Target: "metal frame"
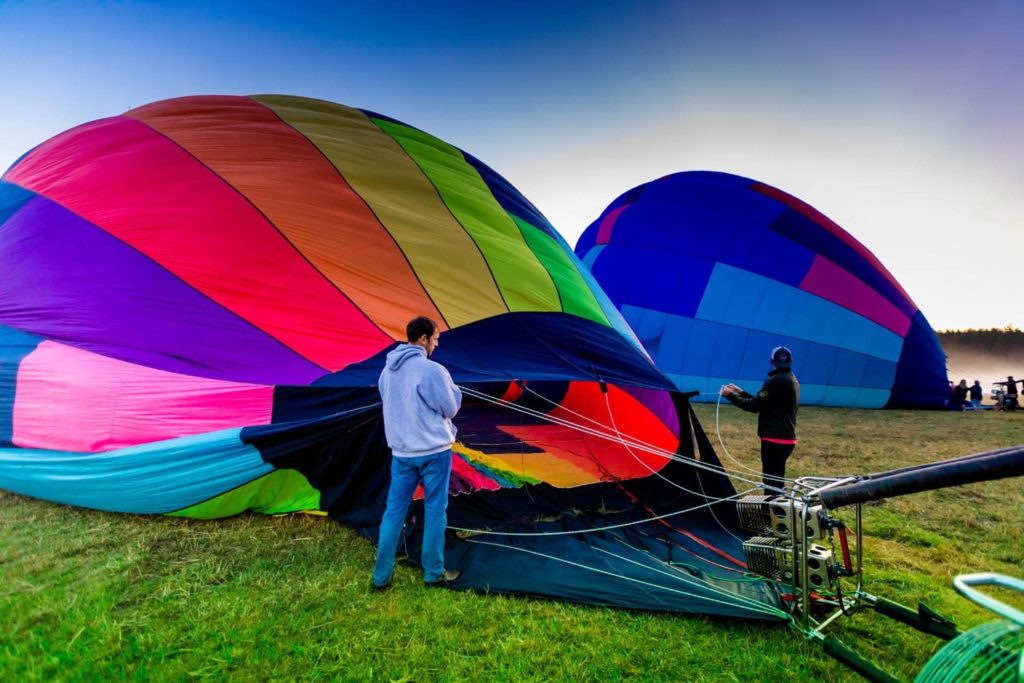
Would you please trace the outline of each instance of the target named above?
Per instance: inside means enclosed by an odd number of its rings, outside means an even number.
[[[798,627],[807,638],[824,639],[823,630],[842,616],[851,616],[864,607],[872,605],[877,601],[877,597],[864,591],[862,511],[862,504],[855,504],[855,563],[852,574],[856,577],[856,585],[852,593],[831,601],[822,601],[818,604],[833,605],[833,612],[820,621],[812,618],[810,614],[811,599],[808,582],[808,560],[811,541],[806,532],[809,507],[820,502],[819,495],[821,491],[859,480],[859,477],[849,476],[838,478],[826,478],[808,477],[797,480],[790,495],[790,520],[794,534],[793,570],[794,574],[793,589],[799,592],[799,600],[795,605],[800,611]],[[797,517],[796,503],[798,499],[802,504],[799,519],[800,526],[796,527]],[[842,577],[837,577],[836,582],[841,581]]]

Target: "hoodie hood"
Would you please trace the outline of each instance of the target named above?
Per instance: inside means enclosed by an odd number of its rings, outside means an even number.
[[[392,371],[396,371],[405,363],[412,358],[418,356],[427,358],[426,349],[420,345],[408,343],[403,343],[388,353],[386,357],[386,367]]]

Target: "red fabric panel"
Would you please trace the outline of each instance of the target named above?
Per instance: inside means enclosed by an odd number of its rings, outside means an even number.
[[[343,294],[318,272],[242,195],[168,138],[132,118],[118,117],[85,124],[36,147],[8,176],[9,180],[52,199],[143,253],[216,302],[250,322],[316,364],[333,371],[369,357],[390,344],[392,340],[360,312]]]
[[[247,97],[207,96],[166,100],[134,109],[126,114],[165,134],[243,194],[326,278],[336,285],[354,304],[393,338],[404,341],[407,321],[418,315],[426,315],[437,321],[443,319],[395,242],[359,195],[349,186],[338,171],[310,141],[267,108]]]

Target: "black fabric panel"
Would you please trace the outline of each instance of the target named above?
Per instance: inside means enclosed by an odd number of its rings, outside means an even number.
[[[742,560],[741,542],[728,532],[737,528],[733,503],[722,502],[657,522],[650,518],[704,504],[710,496],[729,496],[734,490],[722,474],[701,472],[683,462],[672,461],[657,476],[562,489],[545,484],[456,495],[449,498],[449,526],[473,530],[528,532],[589,531],[583,534],[527,536],[447,533],[446,564],[463,572],[456,586],[480,591],[516,593],[629,608],[774,620],[780,618],[735,601],[731,595],[778,607],[781,603],[773,583],[751,580],[726,555]],[[375,389],[320,388],[310,391],[299,388],[280,388],[275,416],[303,418],[242,430],[241,439],[257,448],[265,460],[276,467],[298,469],[321,493],[322,507],[336,519],[376,542],[389,484],[390,454],[384,439],[383,421]],[[673,396],[682,416],[678,455],[717,465],[715,452],[681,393]],[[423,501],[413,502],[399,555],[418,566],[423,527]],[[458,422],[480,423],[480,414],[495,410],[493,405],[468,402]],[[565,391],[556,384],[539,390],[559,400]],[[483,430],[478,438],[494,438],[498,430]],[[623,524],[630,526],[594,532],[596,528]],[[711,587],[727,591],[725,597]]]
[[[333,516],[354,526],[378,524],[383,514],[389,480],[390,453],[384,437],[383,417],[379,405],[369,404],[349,412],[316,419],[242,429],[241,440],[256,447],[265,461],[279,469],[293,469],[302,473],[321,494],[321,507]]]
[[[673,389],[672,385],[648,359],[616,330],[598,323],[563,313],[508,313],[443,332],[440,345],[432,358],[445,366],[457,383],[470,383],[519,380],[563,381],[568,380],[589,380],[660,389]],[[364,361],[316,380],[316,386],[375,386],[387,353],[393,346]]]
[[[272,423],[296,422],[330,416],[356,409],[361,409],[380,404],[380,396],[374,382],[374,388],[364,387],[353,387],[347,388],[308,386],[288,386],[280,385],[274,387]]]
[[[545,484],[470,493],[449,498],[448,526],[474,530],[529,532],[591,531],[583,534],[518,537],[504,535],[447,533],[446,564],[463,572],[456,586],[486,592],[520,593],[579,602],[631,608],[773,620],[779,618],[724,599],[704,583],[776,608],[781,604],[778,592],[770,581],[750,581],[741,568],[721,554],[743,560],[741,542],[728,532],[738,530],[734,504],[725,502],[660,521],[642,520],[696,506],[710,500],[700,495],[727,496],[734,492],[728,479],[721,474],[701,472],[682,462],[671,462],[655,477],[561,489]],[[332,504],[331,515],[376,542],[387,489],[387,453],[376,455],[381,477],[363,477],[373,485],[350,505]],[[719,465],[714,450],[682,395],[677,396],[677,406],[685,410],[678,454],[692,458],[694,445],[703,463]],[[423,525],[423,502],[413,502],[399,555],[418,567]],[[596,532],[595,528],[630,523],[630,527]],[[474,413],[491,407],[473,406],[469,411]]]

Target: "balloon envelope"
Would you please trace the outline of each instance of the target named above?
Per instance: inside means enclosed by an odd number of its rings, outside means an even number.
[[[711,172],[681,172],[638,186],[616,199],[582,235],[575,250],[629,322],[661,370],[682,390],[699,390],[704,400],[714,401],[722,384],[737,383],[754,392],[767,373],[771,349],[782,344],[794,352],[794,370],[801,383],[801,403],[853,407],[941,407],[947,397],[945,355],[928,321],[892,275],[867,248],[813,207],[771,186],[735,175]]]
[[[449,538],[448,561],[465,570],[459,585],[484,590],[526,592],[603,604],[780,619],[778,592],[769,584],[744,580],[729,502],[735,490],[721,472],[693,470],[700,427],[589,273],[537,209],[483,162],[427,133],[380,114],[317,100],[273,95],[248,97],[201,96],[158,102],[69,130],[26,153],[0,180],[0,258],[6,269],[0,288],[0,487],[40,498],[106,510],[213,518],[244,512],[322,511],[375,538],[387,493],[389,464],[376,385],[386,353],[404,339],[406,322],[419,314],[433,317],[444,330],[436,356],[468,390],[454,453],[449,523],[470,532]],[[692,560],[684,571],[655,558],[672,545]],[[405,545],[415,560],[423,512],[418,510]],[[693,507],[672,526],[653,518]],[[712,468],[718,462],[704,438],[700,460]],[[620,433],[644,442],[642,447],[623,445]],[[617,536],[593,530],[623,524]]]

